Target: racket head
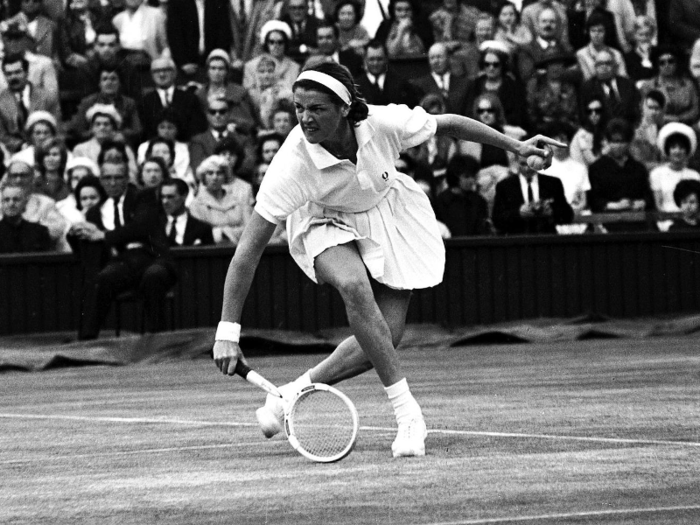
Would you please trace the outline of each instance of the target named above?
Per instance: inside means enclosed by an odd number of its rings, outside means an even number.
[[[357,411],[353,403],[345,394],[327,384],[315,383],[303,388],[296,396],[285,413],[285,431],[292,447],[303,456],[315,462],[327,463],[339,461],[351,452],[355,444],[359,428],[359,419]]]

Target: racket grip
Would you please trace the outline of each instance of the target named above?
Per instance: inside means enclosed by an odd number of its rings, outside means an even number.
[[[270,382],[253,370],[239,359],[235,369],[235,373],[254,385],[271,394],[280,398],[283,397],[275,385]]]

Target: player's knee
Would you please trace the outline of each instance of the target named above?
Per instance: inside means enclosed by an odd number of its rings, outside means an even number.
[[[370,300],[373,300],[373,293],[370,285],[367,279],[355,278],[351,276],[344,278],[337,283],[336,287],[347,306],[356,305],[360,306]]]

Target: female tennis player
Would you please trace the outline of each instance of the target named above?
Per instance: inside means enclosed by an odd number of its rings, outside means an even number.
[[[333,384],[375,368],[393,406],[399,431],[391,449],[394,456],[424,456],[427,431],[420,407],[409,390],[396,349],[403,336],[411,290],[435,286],[442,281],[445,259],[444,246],[429,199],[411,178],[396,171],[393,164],[401,152],[440,134],[493,145],[523,156],[539,156],[549,163],[551,151],[538,145],[564,146],[554,140],[538,135],[522,143],[467,117],[450,114],[431,116],[418,106],[414,109],[399,105],[368,106],[356,89],[348,69],[333,62],[317,64],[301,73],[292,87],[299,125],[292,131],[270,165],[258,193],[255,210],[241,238],[225,279],[222,314],[213,351],[215,363],[224,374],[233,375],[237,361],[244,358],[239,345],[241,311],[262,253],[277,225],[286,219],[290,251],[297,264],[314,282],[332,284],[342,297],[353,336],[342,342],[328,358],[279,390],[289,396],[312,382]],[[265,436],[270,437],[283,430],[284,404],[280,399],[269,395],[265,404],[256,414]]]

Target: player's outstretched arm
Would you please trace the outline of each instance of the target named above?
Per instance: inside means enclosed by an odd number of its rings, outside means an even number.
[[[260,259],[275,229],[276,225],[264,219],[254,211],[244,231],[228,269],[224,285],[222,315],[221,320],[230,323],[240,323],[242,309],[256,271]],[[213,355],[216,365],[225,374],[233,376],[238,359],[243,357],[237,341],[227,340],[216,340],[213,349]]]
[[[528,157],[534,155],[547,159],[552,153],[543,146],[565,147],[566,145],[543,135],[537,135],[525,141],[520,141],[510,137],[478,121],[464,116],[453,114],[436,115],[437,135],[448,135],[458,139],[492,145],[521,156]]]

